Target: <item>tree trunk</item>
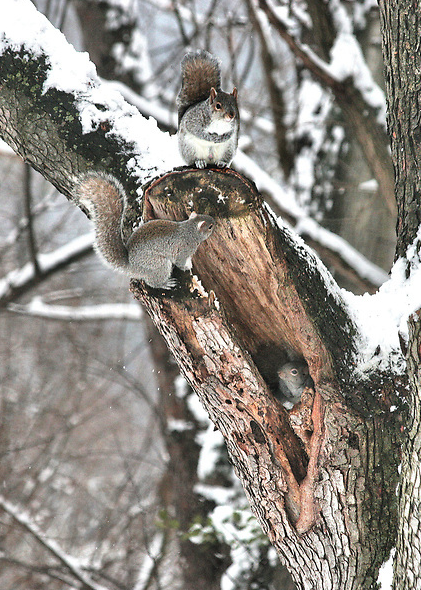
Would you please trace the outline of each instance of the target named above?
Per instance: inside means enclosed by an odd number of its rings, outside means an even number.
[[[420,264],[419,252],[421,245],[419,240],[421,179],[420,119],[421,97],[419,78],[421,67],[421,55],[419,49],[421,34],[421,17],[418,3],[411,0],[383,0],[379,2],[383,37],[383,48],[388,101],[388,120],[395,174],[396,197],[399,215],[397,229],[398,239],[396,257],[406,259],[406,278],[409,279]],[[399,529],[395,565],[394,590],[421,589],[421,537],[419,508],[421,499],[421,441],[420,374],[421,358],[420,309],[409,320],[408,371],[412,391],[409,397],[409,418],[402,458],[402,473],[399,497]]]
[[[203,544],[193,543],[188,536],[192,525],[199,520],[205,522],[214,506],[211,502],[206,501],[195,492],[195,487],[198,481],[197,472],[200,448],[197,442],[197,436],[200,431],[197,422],[188,409],[187,401],[188,395],[182,397],[178,396],[175,384],[179,371],[158,331],[150,319],[146,315],[145,325],[155,368],[156,377],[159,387],[159,402],[163,420],[163,434],[165,447],[169,457],[166,470],[159,486],[161,504],[169,521],[175,518],[178,524],[176,531],[179,559],[177,559],[182,574],[182,586],[184,590],[196,590],[201,587],[210,590],[220,590],[221,578],[229,563],[229,548],[217,540]],[[175,420],[189,426],[180,432],[170,426]],[[166,524],[163,518],[162,526]]]
[[[348,316],[334,284],[303,244],[297,243],[288,230],[277,227],[252,184],[232,170],[184,170],[168,174],[151,184],[145,191],[145,213],[148,218],[186,218],[188,209],[213,215],[217,220],[216,232],[198,249],[194,269],[202,284],[196,284],[193,299],[186,289],[170,297],[155,294],[133,283],[132,291],[145,305],[166,340],[185,376],[197,393],[212,419],[223,434],[233,463],[256,515],[299,587],[307,589],[370,588],[375,581],[377,569],[391,547],[396,530],[397,438],[398,425],[389,411],[394,384],[386,378],[363,385],[350,381],[350,358],[355,345],[356,328]],[[260,375],[266,371],[264,360],[271,356],[274,367],[292,353],[305,358],[315,383],[315,392],[309,391],[303,402],[288,415]]]

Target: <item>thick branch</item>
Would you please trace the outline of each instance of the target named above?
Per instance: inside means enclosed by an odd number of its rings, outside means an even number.
[[[167,167],[159,168],[165,153],[166,136],[160,133],[152,123],[144,119],[117,94],[109,99],[108,93],[100,94],[98,90],[99,80],[81,72],[79,84],[84,86],[86,92],[73,93],[60,90],[47,83],[48,77],[54,72],[57,78],[63,77],[61,70],[54,71],[55,66],[50,64],[48,55],[35,55],[22,46],[21,50],[5,49],[0,55],[0,136],[20,155],[64,194],[70,197],[76,175],[92,167],[106,170],[121,179],[127,190],[134,193],[138,184],[153,176]],[[159,135],[162,149],[158,148],[158,142],[150,144],[153,133]],[[50,24],[52,31],[47,30],[51,44],[54,29]],[[137,134],[131,135],[126,129],[137,129]],[[126,175],[128,167],[132,170],[132,179]],[[143,143],[135,144],[132,137]],[[75,61],[80,54],[74,53]]]

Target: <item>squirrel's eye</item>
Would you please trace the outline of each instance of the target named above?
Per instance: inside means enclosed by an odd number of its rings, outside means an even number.
[[[217,102],[215,105],[215,109],[217,110],[221,110],[222,106],[221,103]]]
[[[298,374],[298,370],[294,368],[295,369],[291,369],[291,374],[295,376],[296,375]]]

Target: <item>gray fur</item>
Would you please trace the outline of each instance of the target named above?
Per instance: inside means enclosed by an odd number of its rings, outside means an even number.
[[[238,144],[239,122],[239,114],[237,102],[237,92],[235,88],[231,94],[224,92],[220,89],[220,69],[219,62],[205,50],[185,55],[181,65],[182,71],[182,86],[177,100],[179,112],[178,144],[180,152],[187,165],[203,168],[208,165],[224,167],[230,164],[235,154]]]
[[[303,361],[291,361],[282,365],[278,370],[280,397],[282,402],[285,406],[290,407],[301,400],[301,395],[305,387],[310,387],[314,386],[311,376],[310,376],[307,364]]]

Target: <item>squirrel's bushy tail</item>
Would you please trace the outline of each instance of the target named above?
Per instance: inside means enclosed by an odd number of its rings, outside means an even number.
[[[75,194],[80,203],[88,209],[95,225],[96,237],[96,249],[103,259],[115,269],[127,272],[128,262],[128,252],[121,235],[121,225],[125,200],[125,193],[121,184],[111,175],[95,172],[84,175],[79,179],[75,187]]]
[[[177,98],[177,103],[179,111],[179,120],[189,106],[207,99],[210,93],[210,89],[214,87],[216,91],[220,90],[221,85],[220,66],[219,61],[207,51],[200,50],[186,54],[181,63],[182,79],[182,86]]]

